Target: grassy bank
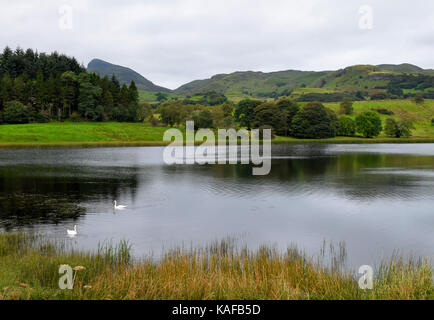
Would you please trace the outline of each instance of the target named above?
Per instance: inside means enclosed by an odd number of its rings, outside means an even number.
[[[167,128],[163,127],[153,127],[150,125],[141,123],[97,122],[66,122],[62,123],[52,122],[53,123],[14,125],[0,125],[0,144],[13,143],[96,143],[130,142],[145,141],[149,142],[162,141],[164,133]]]
[[[397,257],[379,267],[375,276],[374,289],[365,291],[358,288],[357,277],[338,268],[324,267],[310,259],[295,249],[289,249],[283,254],[271,248],[264,247],[253,253],[245,249],[239,250],[232,246],[230,240],[213,244],[203,249],[185,250],[180,249],[169,251],[158,263],[151,260],[132,261],[127,243],[122,243],[116,247],[105,246],[93,253],[66,250],[65,245],[46,241],[40,236],[13,233],[0,235],[0,299],[430,299],[434,298],[432,279],[432,269],[427,261],[405,261]],[[58,285],[59,279],[59,265],[67,264],[77,269],[73,290],[60,290]]]
[[[168,142],[163,141],[163,136],[168,127],[153,127],[149,124],[137,123],[92,123],[84,122],[76,123],[66,122],[64,123],[30,124],[20,125],[0,125],[0,148],[65,148],[122,147],[145,146],[166,146]],[[298,139],[287,137],[277,137],[271,143],[276,144],[314,144],[318,143],[329,144],[370,143],[434,143],[434,129],[432,136],[423,137],[415,136],[407,139],[403,138],[390,138],[383,136],[372,139],[367,139],[360,137],[338,137],[330,139]]]
[[[164,132],[169,128],[165,127],[154,127],[146,123],[128,123],[106,122],[102,123],[88,122],[70,122],[58,123],[54,122],[42,124],[0,125],[0,148],[47,147],[68,147],[153,146],[163,146],[168,144],[163,139]],[[417,104],[410,100],[388,100],[386,101],[374,101],[354,102],[354,117],[365,111],[385,109],[393,113],[392,117],[410,119],[414,124],[413,136],[408,139],[389,138],[383,133],[375,139],[367,139],[360,137],[338,137],[331,139],[319,139],[307,140],[282,137],[277,137],[272,143],[279,144],[308,143],[434,143],[434,125],[430,122],[434,117],[434,100],[427,100],[422,104]],[[329,103],[325,105],[336,111],[340,108],[339,103]],[[380,114],[383,124],[389,116]]]

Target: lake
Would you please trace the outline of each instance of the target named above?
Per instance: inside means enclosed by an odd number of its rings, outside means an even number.
[[[324,243],[345,243],[349,266],[374,265],[398,251],[404,254],[432,258],[434,250],[434,144],[364,144],[360,145],[306,145],[272,146],[272,172],[266,176],[253,176],[250,165],[184,165],[168,166],[163,163],[163,147],[72,149],[36,149],[0,150],[0,227],[3,231],[22,230],[33,230],[58,239],[65,239],[77,248],[96,249],[99,243],[127,239],[132,245],[134,255],[140,257],[151,254],[157,258],[163,250],[177,246],[200,246],[229,237],[255,250],[262,244],[274,245],[281,249],[294,245],[312,255],[319,254]],[[71,228],[78,225],[79,235],[72,239],[67,237],[66,230]],[[123,211],[113,211],[113,199],[129,207]]]

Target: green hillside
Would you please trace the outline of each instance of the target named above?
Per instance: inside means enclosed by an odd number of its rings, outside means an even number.
[[[290,92],[292,89],[300,87],[313,87],[317,86],[317,82],[321,77],[326,76],[330,72],[316,72],[290,70],[284,71],[268,73],[248,71],[246,72],[237,72],[229,74],[222,74],[216,75],[209,79],[203,80],[197,80],[186,84],[175,90],[175,94],[190,95],[202,92],[214,91],[222,93],[235,92],[240,92],[244,94],[258,97],[267,96],[270,92],[277,91],[280,93]]]
[[[407,98],[420,93],[424,94],[428,98],[434,98],[434,70],[426,70],[410,64],[393,65],[389,64],[377,65],[357,65],[334,71],[324,71],[320,72],[310,71],[298,71],[294,70],[266,73],[249,71],[215,75],[209,79],[192,81],[176,89],[175,93],[179,95],[191,95],[213,91],[233,96],[246,96],[262,98],[275,98],[283,96],[287,96],[300,101],[311,101],[315,100],[328,101],[340,101],[347,95],[355,100],[397,98]]]
[[[253,71],[237,72],[226,74],[218,74],[208,79],[196,80],[183,85],[174,91],[157,86],[131,69],[111,64],[101,60],[95,59],[88,64],[88,71],[97,73],[102,76],[114,74],[122,83],[129,83],[134,80],[140,92],[140,100],[155,103],[163,100],[157,98],[157,92],[166,93],[167,99],[176,98],[189,98],[199,94],[214,92],[226,95],[229,100],[236,102],[247,97],[271,99],[287,96],[300,102],[314,101],[331,102],[342,101],[346,96],[355,101],[410,98],[419,94],[423,95],[427,99],[434,99],[434,70],[425,70],[417,66],[407,63],[396,65],[392,64],[370,65],[357,65],[334,71],[304,71],[290,70],[266,73]]]
[[[152,92],[171,92],[171,90],[163,87],[158,86],[153,83],[138,73],[131,69],[121,66],[116,65],[97,59],[93,59],[88,65],[87,70],[88,72],[95,73],[102,77],[107,76],[110,78],[114,74],[121,84],[128,84],[132,81],[135,82],[138,89],[147,91]]]

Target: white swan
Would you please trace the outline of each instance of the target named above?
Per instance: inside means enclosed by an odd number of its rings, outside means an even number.
[[[115,199],[114,202],[114,209],[117,210],[123,210],[128,206],[122,205],[117,205],[117,201]]]
[[[77,230],[77,226],[75,225],[74,224],[74,229],[72,230],[67,230],[68,235],[73,236],[77,235],[78,234]]]

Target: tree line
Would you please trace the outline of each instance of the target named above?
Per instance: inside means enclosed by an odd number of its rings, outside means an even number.
[[[6,47],[0,57],[0,122],[11,123],[45,122],[54,120],[61,121],[68,119],[75,120],[103,121],[107,120],[120,121],[141,121],[151,113],[151,107],[146,103],[139,104],[139,96],[137,88],[133,81],[128,85],[121,85],[115,76],[102,78],[95,74],[88,73],[75,59],[55,52],[51,54],[39,53],[29,49],[25,51],[19,48],[14,51]]]
[[[341,104],[338,113],[318,102],[310,102],[302,106],[286,97],[274,102],[265,102],[261,100],[245,99],[236,104],[228,102],[215,107],[186,104],[182,101],[176,100],[167,101],[161,104],[156,111],[164,125],[184,125],[186,121],[191,120],[195,121],[195,128],[231,128],[264,129],[268,128],[272,130],[273,135],[310,139],[331,138],[337,136],[353,137],[359,134],[366,138],[377,137],[384,130],[387,136],[398,137],[410,137],[413,126],[411,122],[406,120],[396,120],[390,117],[386,121],[384,129],[378,111],[366,111],[353,118],[353,102],[346,98]],[[157,126],[158,120],[154,118],[150,120]]]

